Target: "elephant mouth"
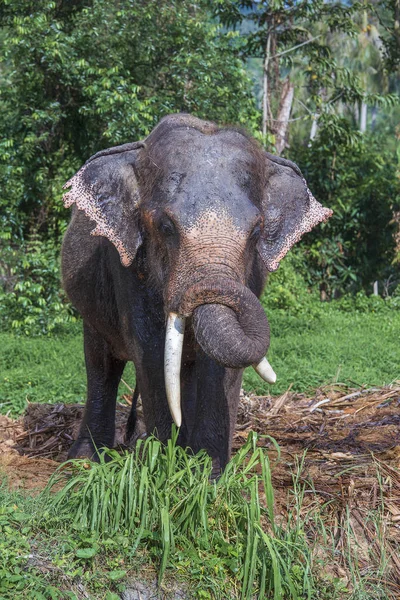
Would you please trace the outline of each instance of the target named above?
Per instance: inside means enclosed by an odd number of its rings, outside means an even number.
[[[258,299],[246,286],[229,279],[211,280],[204,280],[188,289],[174,311],[169,312],[166,332],[164,369],[167,398],[172,417],[177,426],[181,425],[182,418],[180,396],[180,371],[186,318],[192,316],[195,336],[196,340],[204,352],[223,366],[239,369],[252,365],[257,373],[268,383],[275,383],[277,377],[265,356],[269,346],[270,333],[268,320]]]

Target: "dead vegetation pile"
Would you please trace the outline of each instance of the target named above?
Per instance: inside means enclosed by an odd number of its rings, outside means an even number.
[[[317,547],[321,541],[321,530],[313,519],[314,515],[320,517],[326,530],[332,533],[331,546],[334,550],[335,559],[332,564],[323,559],[324,568],[351,586],[351,569],[357,568],[359,575],[374,579],[379,570],[389,598],[400,599],[400,382],[383,388],[351,389],[339,384],[323,387],[311,395],[287,392],[278,398],[247,396],[241,402],[234,447],[239,448],[251,429],[272,436],[280,446],[279,458],[270,441],[265,438],[271,459],[275,459],[273,475],[277,513],[285,517],[296,507],[297,497],[292,492],[294,479],[304,491],[304,498],[297,517],[303,522],[308,522],[307,536]]]
[[[321,388],[311,395],[295,393],[289,390],[280,397],[260,397],[242,394],[233,449],[240,448],[251,429],[261,434],[260,444],[267,448],[273,467],[273,482],[276,494],[276,514],[283,520],[295,508],[297,499],[293,491],[294,478],[304,495],[297,517],[308,524],[307,536],[316,545],[321,534],[310,515],[320,514],[326,529],[330,531],[337,561],[331,564],[332,575],[349,582],[351,578],[348,568],[350,557],[361,575],[375,572],[384,564],[385,584],[395,599],[400,597],[400,382],[383,388],[353,389],[337,384]],[[30,404],[24,416],[17,421],[0,416],[0,470],[5,471],[12,486],[28,489],[43,488],[51,474],[66,457],[82,418],[83,405],[50,405]],[[119,405],[117,411],[116,446],[123,447],[125,425],[130,409],[128,395],[125,405]],[[279,454],[268,436],[274,438],[281,448]],[[140,406],[137,414],[141,420]]]

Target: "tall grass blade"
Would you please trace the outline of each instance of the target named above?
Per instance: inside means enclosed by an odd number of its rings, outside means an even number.
[[[159,572],[159,582],[161,583],[167,564],[171,545],[171,526],[170,522],[169,513],[167,507],[162,507],[161,512],[161,529],[162,551],[162,555],[160,567]]]
[[[296,600],[299,572],[303,572],[303,590],[309,590],[306,579],[310,577],[310,564],[307,557],[304,533],[294,518],[289,517],[287,527],[277,526],[274,515],[274,493],[269,459],[264,449],[257,447],[257,435],[250,434],[246,442],[229,463],[218,481],[210,481],[212,460],[204,451],[195,456],[177,445],[177,428],[166,445],[151,436],[138,442],[133,452],[120,455],[113,451],[104,455],[99,464],[77,461],[69,463],[71,470],[69,479],[65,482],[65,473],[57,473],[49,484],[45,501],[58,520],[63,519],[69,524],[73,513],[75,526],[97,534],[99,539],[120,533],[131,540],[127,555],[133,557],[140,546],[141,551],[151,550],[151,555],[160,557],[157,579],[161,582],[169,565],[178,564],[184,555],[202,564],[200,570],[209,569],[204,575],[204,581],[211,582],[217,571],[229,581],[234,571],[242,600],[274,598]],[[63,480],[63,488],[54,494],[48,492]],[[296,570],[296,586],[291,573],[295,565]],[[301,513],[296,504],[296,517]]]

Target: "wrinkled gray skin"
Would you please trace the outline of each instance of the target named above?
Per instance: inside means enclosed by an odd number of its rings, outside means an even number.
[[[268,154],[242,132],[234,129],[222,129],[188,115],[172,115],[163,119],[143,143],[128,144],[101,152],[90,159],[71,181],[65,200],[67,206],[73,206],[73,216],[62,247],[63,283],[68,296],[83,318],[88,391],[86,410],[80,431],[70,453],[71,457],[93,457],[96,448],[112,446],[114,438],[115,405],[118,385],[127,361],[133,361],[142,402],[147,431],[156,433],[163,442],[170,436],[172,422],[165,393],[163,360],[166,317],[171,311],[188,316],[181,367],[182,423],[178,442],[194,451],[204,448],[212,456],[216,470],[224,467],[229,459],[239,399],[243,368],[261,360],[270,345],[268,321],[258,300],[269,272],[275,270],[284,254],[301,235],[330,214],[311,195],[296,165]],[[135,416],[134,407],[127,430],[127,438],[133,435]]]

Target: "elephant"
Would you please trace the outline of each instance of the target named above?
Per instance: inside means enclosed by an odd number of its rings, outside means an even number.
[[[178,443],[195,453],[204,448],[211,457],[215,472],[222,472],[230,458],[244,367],[252,366],[268,382],[275,382],[275,373],[265,357],[270,343],[269,323],[259,300],[269,273],[277,269],[282,258],[301,236],[333,213],[314,199],[297,164],[266,152],[245,130],[223,126],[183,113],[165,116],[143,141],[128,143],[98,152],[65,184],[64,206],[72,208],[72,216],[62,244],[62,278],[65,291],[83,319],[84,349],[87,378],[87,403],[78,435],[68,457],[98,457],[99,449],[113,446],[117,389],[127,361],[135,363],[136,387],[125,439],[130,440],[134,434],[136,420],[135,403],[140,392],[147,434],[154,433],[163,443],[170,437],[173,420],[179,428]]]

